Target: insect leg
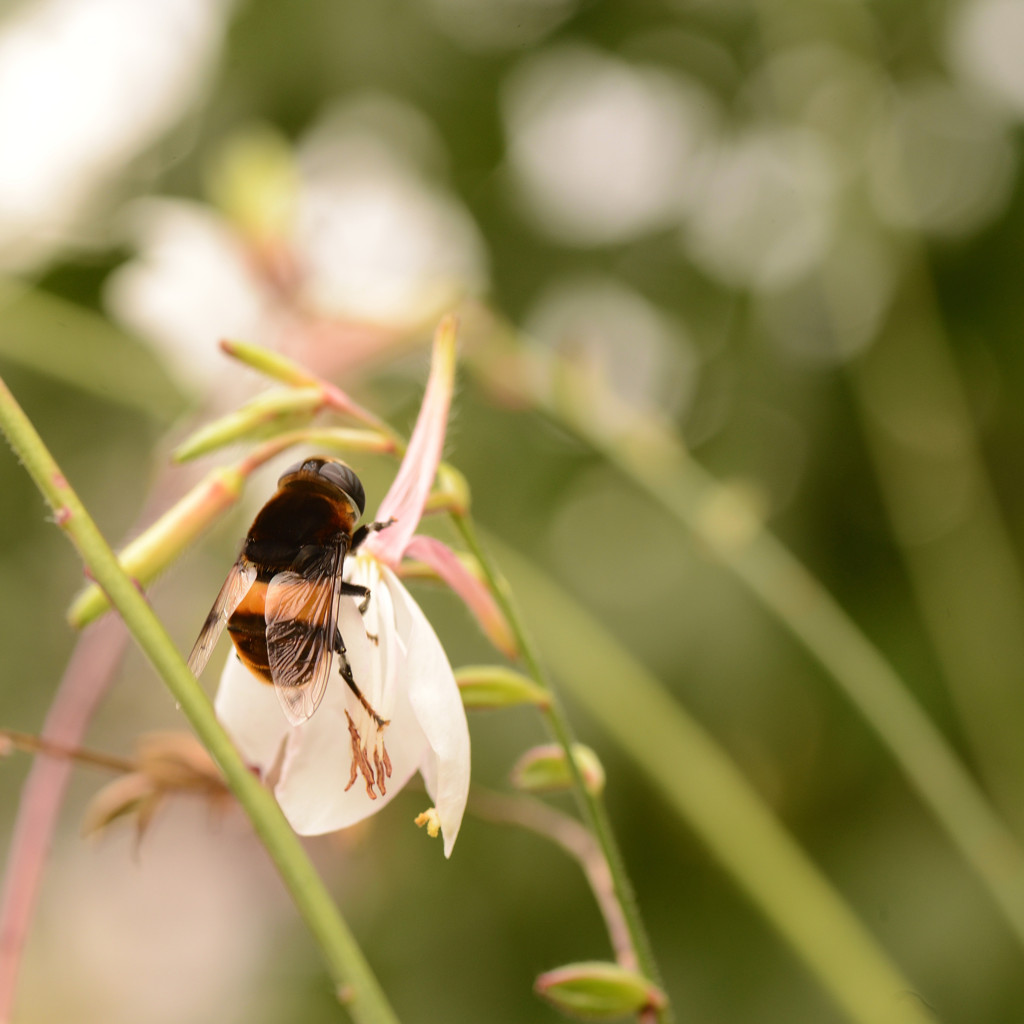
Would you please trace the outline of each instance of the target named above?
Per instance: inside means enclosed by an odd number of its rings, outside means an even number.
[[[335,630],[334,648],[340,663],[340,673],[368,716],[376,726],[374,734],[368,735],[366,729],[368,722],[357,724],[346,709],[346,715],[352,747],[352,759],[350,777],[346,791],[353,785],[358,775],[362,774],[366,787],[367,794],[370,799],[376,799],[375,787],[381,796],[386,795],[386,780],[392,776],[392,765],[384,742],[384,729],[390,723],[378,714],[362,693],[355,681],[346,654],[345,646],[340,631]]]
[[[341,593],[350,596],[363,598],[357,606],[361,615],[365,615],[369,605],[371,591],[365,586],[343,582],[341,585]],[[379,643],[379,639],[376,635],[372,634],[367,631],[366,635],[375,646]]]
[[[364,525],[354,532],[349,548],[350,551],[355,551],[367,538],[373,532],[377,532],[390,526],[397,521],[394,517],[390,517],[387,521],[377,521]]]
[[[375,710],[362,693],[354,679],[350,665],[348,661],[346,649],[340,631],[336,630],[335,635],[334,650],[338,657],[340,674],[350,689],[370,716],[378,726],[382,728],[387,725],[388,721],[382,718]]]
[[[359,597],[362,599],[358,606],[359,613],[364,615],[368,607],[371,594],[370,589],[362,585],[360,585],[344,582],[341,585],[340,593],[348,596]]]

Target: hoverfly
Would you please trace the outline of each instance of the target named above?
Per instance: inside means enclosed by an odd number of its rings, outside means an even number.
[[[346,554],[357,549],[370,533],[391,524],[374,522],[355,529],[366,503],[362,482],[348,465],[329,457],[311,457],[293,465],[279,478],[277,490],[255,518],[240,552],[208,615],[189,658],[189,667],[197,676],[202,672],[225,625],[241,661],[253,674],[274,687],[289,723],[300,724],[313,715],[325,692],[334,656],[339,658],[341,675],[380,729],[386,724],[363,697],[352,675],[337,622],[341,595],[360,598],[359,611],[365,613],[371,596],[368,588],[344,582],[342,576]]]

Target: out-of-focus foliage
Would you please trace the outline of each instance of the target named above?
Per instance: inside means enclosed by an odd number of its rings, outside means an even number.
[[[0,16],[0,369],[109,538],[122,540],[192,482],[187,468],[166,469],[168,451],[207,415],[232,409],[257,383],[216,349],[225,335],[279,347],[332,373],[365,405],[407,427],[427,360],[423,343],[437,313],[464,300],[485,300],[535,339],[606,375],[631,406],[669,419],[704,466],[754,493],[770,524],[884,652],[1020,832],[1024,785],[1012,752],[1024,707],[1024,620],[1015,618],[1024,506],[1024,366],[1018,277],[1024,258],[1021,122],[1024,114],[1024,8],[1015,0],[888,4],[536,0],[248,0],[19,0]],[[574,437],[466,378],[446,454],[468,479],[480,523],[534,559],[605,624],[713,732],[910,978],[940,1020],[1001,1024],[1024,1013],[1022,955],[981,889],[833,682],[707,553]],[[130,831],[80,843],[80,813],[104,781],[83,770],[71,794],[28,949],[18,1020],[99,1022],[337,1020],[337,1008],[316,954],[239,818],[213,821],[181,804],[157,816],[134,858]],[[403,1020],[558,1020],[530,991],[535,976],[559,964],[608,957],[603,927],[576,866],[534,836],[468,818],[451,862],[412,824],[424,798],[408,792],[369,824],[315,844],[317,860]],[[843,1019],[792,955],[602,733],[578,714],[581,737],[605,766],[606,796],[679,1020],[819,1024]],[[37,732],[75,639],[63,619],[79,570],[18,465],[0,458],[0,723]],[[187,651],[273,473],[250,483],[249,503],[152,590],[153,603]],[[147,667],[131,654],[89,736],[92,746],[125,752],[140,732],[181,724]],[[522,752],[545,739],[529,707],[472,715],[475,779],[499,787]],[[424,585],[417,591],[457,666],[495,658],[453,597]],[[0,770],[0,834],[8,835],[26,763],[10,759]],[[368,456],[358,467],[374,507],[394,465]]]

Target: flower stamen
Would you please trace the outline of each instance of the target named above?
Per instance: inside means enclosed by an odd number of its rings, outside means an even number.
[[[360,716],[362,729],[356,725],[348,711],[345,712],[351,741],[352,753],[350,777],[344,791],[349,790],[361,774],[364,780],[368,797],[374,801],[378,795],[386,795],[386,780],[392,776],[392,765],[384,741],[384,731],[389,722],[379,717],[367,704],[364,709],[366,713]],[[372,746],[362,738],[372,733],[373,737]]]

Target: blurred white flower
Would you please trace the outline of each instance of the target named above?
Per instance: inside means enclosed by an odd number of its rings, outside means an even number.
[[[241,239],[209,206],[177,200],[146,199],[135,202],[127,212],[127,226],[140,250],[140,255],[113,274],[106,285],[106,302],[124,323],[159,349],[180,382],[204,392],[221,375],[226,364],[216,342],[221,338],[239,338],[256,342],[269,341],[280,328],[280,315],[272,296],[263,286],[248,259]]]
[[[759,296],[756,307],[758,316],[768,329],[768,336],[781,348],[796,357],[819,364],[839,364],[853,358],[873,342],[888,311],[902,269],[896,244],[876,225],[870,222],[859,226],[849,225],[837,233],[832,246],[812,272],[789,287]]]
[[[638,293],[613,279],[594,276],[558,281],[545,290],[526,315],[524,326],[527,334],[578,363],[582,361],[603,378],[632,411],[676,416],[687,406],[696,386],[697,354],[682,324],[671,318]]]
[[[770,290],[788,286],[815,265],[832,240],[837,174],[829,149],[814,131],[790,127],[758,127],[721,146],[700,203],[693,208],[685,232],[685,246],[694,263],[731,286]]]
[[[1018,118],[1024,117],[1024,8],[1020,0],[967,0],[953,8],[948,34],[948,46],[954,65],[967,81],[985,92],[989,98],[1003,105]]]
[[[826,143],[834,156],[833,167],[843,182],[860,174],[867,157],[868,144],[884,111],[891,89],[891,82],[881,66],[838,44],[826,44],[816,40],[782,49],[771,54],[743,87],[742,104],[764,112],[769,117],[783,111],[794,121],[813,131]]]
[[[517,48],[536,43],[575,12],[579,0],[487,0],[486,4],[478,0],[423,0],[440,28],[468,49],[485,51]]]
[[[216,341],[229,335],[276,348],[297,348],[301,359],[312,341],[335,341],[353,359],[378,345],[387,332],[408,333],[431,322],[464,295],[480,292],[487,284],[486,255],[478,230],[462,206],[418,167],[422,153],[433,148],[429,127],[421,116],[397,103],[376,101],[374,120],[360,114],[367,103],[360,101],[331,113],[302,141],[294,155],[294,194],[275,238],[246,238],[241,229],[209,207],[173,200],[139,202],[127,225],[140,254],[110,277],[106,299],[115,316],[163,348],[201,391],[209,391],[218,359]],[[267,252],[278,263],[268,269]],[[274,274],[278,267],[285,267],[284,279]]]
[[[975,230],[995,217],[1007,204],[1014,181],[1015,157],[1005,122],[989,105],[959,88],[937,80],[910,85],[892,99],[888,116],[879,126],[869,153],[869,192],[880,215],[892,225],[921,231],[956,235]]]
[[[480,292],[486,283],[484,246],[474,223],[454,197],[425,178],[397,149],[360,123],[344,117],[327,117],[303,142],[298,151],[300,190],[294,242],[307,283],[304,296],[320,314],[388,324],[421,322],[433,319],[465,294]]]
[[[63,245],[77,244],[103,225],[99,206],[107,190],[124,176],[125,166],[171,127],[204,90],[217,56],[232,0],[43,0],[25,5],[0,26],[0,268],[24,270]]]
[[[504,108],[511,168],[517,188],[539,227],[555,239],[584,246],[620,242],[673,224],[699,191],[706,170],[704,159],[716,120],[712,98],[700,87],[662,70],[635,66],[582,47],[563,47],[529,60],[515,70],[505,85]]]
[[[236,1024],[253,1019],[252,979],[281,951],[280,932],[291,918],[287,901],[269,863],[240,818],[229,818],[212,827],[208,808],[183,799],[164,809],[138,849],[132,828],[110,830],[99,843],[66,842],[49,874],[25,965],[21,1001],[26,1021],[73,1021],[79,1024],[175,1024],[182,1021],[213,1020]],[[55,965],[60,965],[60,984],[54,982]]]

